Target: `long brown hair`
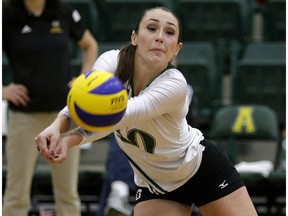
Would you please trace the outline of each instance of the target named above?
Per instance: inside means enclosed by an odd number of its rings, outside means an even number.
[[[133,75],[134,59],[136,48],[137,47],[131,44],[133,43],[129,43],[120,50],[117,69],[115,75],[124,83],[128,80],[132,80]],[[153,7],[155,8],[150,8],[145,10],[139,18],[135,28],[134,30],[136,35],[138,32],[140,23],[147,12],[151,10],[158,9],[164,10],[164,11],[172,13],[176,18],[178,22],[179,28],[179,33],[178,42],[182,41],[181,40],[182,34],[182,27],[179,19],[175,13],[174,13],[169,9],[165,7]]]

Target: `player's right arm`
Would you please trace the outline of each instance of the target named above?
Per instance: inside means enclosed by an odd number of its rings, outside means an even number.
[[[91,137],[95,140],[102,138],[108,135],[113,132],[113,130],[109,130],[102,132],[97,133],[84,130],[75,130],[70,134],[60,139],[60,134],[67,131],[71,129],[76,129],[77,126],[70,117],[70,113],[68,108],[66,105],[59,113],[57,117],[52,124],[45,129],[35,138],[35,142],[40,153],[46,159],[52,162],[56,163],[60,163],[64,161],[67,156],[67,152],[70,147],[78,145],[82,142],[85,136],[84,142],[88,142],[90,140],[86,137]],[[111,50],[101,55],[96,61],[92,69],[93,70],[102,70],[111,72],[115,73],[117,65],[119,50]]]
[[[69,141],[67,144],[68,145],[66,150],[65,147],[67,146],[63,145],[60,149],[59,147],[60,143],[60,139],[61,133],[67,132],[70,128],[71,123],[71,120],[69,116],[63,114],[59,114],[55,120],[46,128],[38,135],[36,136],[34,140],[38,150],[43,157],[48,160],[53,161],[56,155],[57,151],[61,150],[64,153],[70,146],[77,145],[82,141],[82,136],[78,135],[75,135],[71,136]],[[75,139],[71,139],[71,137],[73,138]]]

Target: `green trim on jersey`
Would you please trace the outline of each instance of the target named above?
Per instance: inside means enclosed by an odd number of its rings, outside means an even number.
[[[151,189],[153,189],[154,192],[162,194],[169,192],[167,191],[160,186],[147,175],[133,160],[120,148],[122,151],[126,156],[130,162],[146,179],[147,180],[149,181],[147,182]]]

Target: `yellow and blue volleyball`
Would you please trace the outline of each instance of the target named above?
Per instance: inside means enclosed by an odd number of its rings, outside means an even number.
[[[72,120],[78,125],[87,130],[96,132],[108,129],[119,122],[122,118],[126,110],[128,99],[127,91],[119,78],[115,77],[111,72],[97,70],[96,71],[88,72],[77,77],[71,86],[67,99],[67,104]]]

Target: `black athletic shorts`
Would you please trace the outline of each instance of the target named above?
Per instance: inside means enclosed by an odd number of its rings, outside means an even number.
[[[136,197],[136,204],[143,201],[153,199],[165,199],[174,201],[178,202],[192,206],[193,203],[199,207],[210,202],[214,201],[227,195],[245,185],[241,178],[238,172],[226,157],[213,143],[209,141],[204,139],[201,143],[205,148],[202,159],[201,164],[196,174],[182,186],[168,193],[159,195],[151,193],[148,188],[139,187],[137,188]]]

